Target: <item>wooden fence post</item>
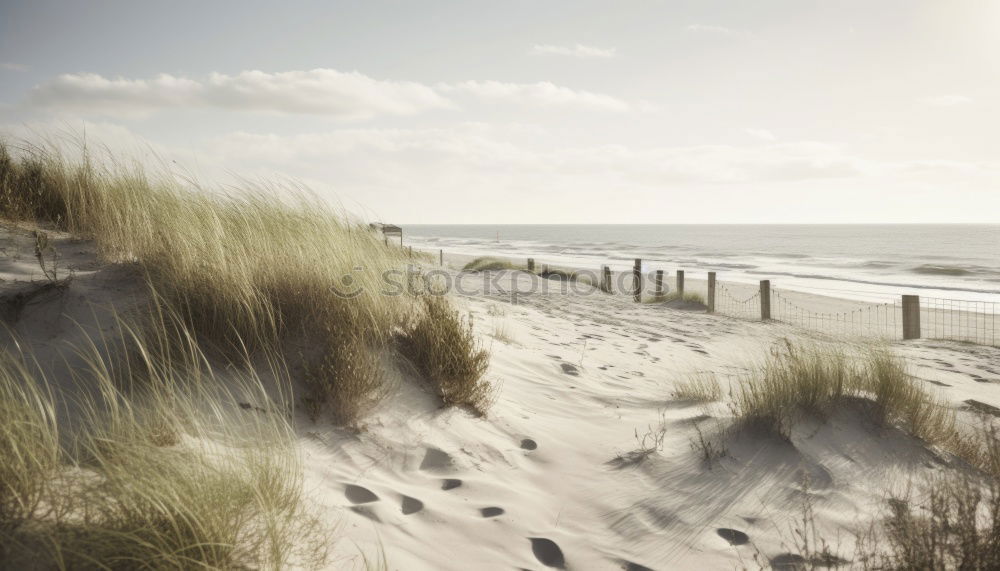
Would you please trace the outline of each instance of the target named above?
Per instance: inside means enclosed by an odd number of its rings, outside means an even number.
[[[663,274],[663,270],[657,270],[655,276],[655,293],[654,295],[658,298],[663,296],[663,287],[662,282]]]
[[[761,317],[762,320],[771,320],[771,295],[770,280],[760,280],[760,295]]]
[[[412,246],[408,246],[408,255],[411,259],[413,255]]]
[[[439,265],[443,266],[443,249],[440,249],[439,252]]]
[[[684,291],[684,270],[676,270],[676,282],[677,294],[681,300],[683,299]]]
[[[527,261],[527,269],[530,273],[535,271],[535,262],[533,258],[528,258]]]
[[[635,303],[641,302],[642,278],[641,268],[642,262],[640,258],[636,258],[634,262],[633,275],[633,294]]]
[[[902,295],[902,313],[903,335],[903,340],[918,339],[921,337],[920,310],[919,296],[915,295]]]
[[[612,278],[611,271],[609,266],[603,266],[602,275],[602,280],[601,289],[606,293],[612,293]]]
[[[708,272],[707,295],[707,313],[714,313],[715,309],[716,287],[716,272]]]

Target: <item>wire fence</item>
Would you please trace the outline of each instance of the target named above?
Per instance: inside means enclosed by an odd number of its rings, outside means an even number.
[[[1000,347],[1000,332],[997,327],[1000,302],[962,300],[916,296],[899,296],[831,287],[809,287],[822,293],[799,292],[771,287],[769,280],[762,281],[760,286],[744,283],[724,283],[715,281],[715,272],[709,272],[709,288],[705,300],[714,313],[747,320],[772,320],[826,333],[857,337],[891,340],[922,338],[950,340]],[[639,275],[637,284],[635,271],[612,272],[604,265],[599,278],[593,278],[605,292],[634,297],[643,289],[649,291],[655,288],[652,271]],[[884,297],[883,302],[849,302],[844,294]],[[679,290],[682,271],[674,279],[664,274],[662,283],[668,291],[672,281],[673,291]],[[529,272],[534,270],[534,259],[528,259]],[[574,279],[575,272],[567,272],[568,279]],[[443,261],[443,251],[438,257]]]
[[[849,336],[893,340],[904,339],[904,309],[901,297],[891,301],[874,303],[860,302],[854,307],[832,311],[821,311],[811,305],[808,294],[770,288],[770,314],[772,320],[826,333]],[[959,341],[1000,347],[1000,332],[998,328],[1000,303],[996,302],[919,297],[919,320],[918,331],[921,338]],[[734,295],[733,290],[720,283],[716,287],[715,313],[732,317],[755,320],[762,319],[760,289],[752,295]],[[843,300],[839,300],[836,305],[843,306]]]
[[[774,287],[772,291],[772,318],[778,321],[790,323],[802,327],[826,332],[852,336],[894,339],[902,337],[902,311],[898,303],[863,304],[845,311],[823,312],[804,307],[804,303],[797,303],[793,297]]]
[[[761,298],[759,290],[748,297],[744,295],[736,294],[722,283],[716,282],[715,312],[738,318],[747,319],[760,319],[761,315]]]
[[[1000,335],[997,330],[997,315],[1000,303],[994,302],[974,301],[920,297],[920,308],[921,337],[962,341],[986,345],[1000,346]]]

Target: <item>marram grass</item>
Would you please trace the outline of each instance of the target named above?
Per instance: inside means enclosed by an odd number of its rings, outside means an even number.
[[[104,352],[108,345],[99,340],[78,349],[86,364],[53,388],[35,370],[28,355],[5,352],[0,355],[0,448],[5,453],[0,474],[0,567],[14,569],[219,569],[246,568],[283,569],[291,564],[308,567],[320,564],[325,556],[326,533],[304,503],[300,460],[288,420],[288,404],[267,395],[262,379],[253,374],[217,375],[193,345],[176,343],[192,352],[180,360],[176,349],[167,363],[152,346],[156,341],[119,322],[121,352]],[[69,399],[81,400],[80,411],[65,427],[56,422],[57,410]],[[184,331],[176,322],[163,324],[159,331]],[[248,411],[237,404],[246,398],[259,406]]]

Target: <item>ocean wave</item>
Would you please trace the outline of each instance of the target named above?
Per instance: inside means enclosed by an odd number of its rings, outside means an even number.
[[[958,266],[930,264],[924,264],[910,269],[909,271],[919,274],[953,276],[959,276],[970,275],[976,273],[981,273],[981,269],[974,269]]]
[[[987,294],[1000,294],[1000,289],[987,289],[936,284],[907,283],[867,280],[846,277],[817,274],[807,274],[791,272],[769,271],[757,271],[747,270],[746,274],[761,275],[777,275],[805,279],[812,279],[856,283],[870,285],[906,288],[921,289],[927,289]]]

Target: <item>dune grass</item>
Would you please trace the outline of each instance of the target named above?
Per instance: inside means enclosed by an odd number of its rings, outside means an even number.
[[[696,292],[687,291],[682,294],[676,291],[672,291],[658,296],[654,293],[652,298],[645,299],[644,303],[659,303],[675,301],[681,300],[680,301],[705,305],[705,301],[704,296]]]
[[[444,403],[466,406],[478,414],[485,414],[495,398],[496,387],[483,377],[488,366],[489,355],[474,336],[471,316],[465,320],[440,295],[430,295],[423,298],[423,310],[406,329],[401,344],[403,352],[432,384]]]
[[[300,461],[287,418],[290,404],[267,394],[263,380],[252,371],[219,377],[194,343],[165,336],[176,334],[190,338],[181,320],[169,317],[155,329],[119,322],[115,338],[94,340],[77,350],[85,365],[73,369],[71,382],[52,388],[31,364],[30,354],[0,353],[0,447],[5,461],[0,466],[0,567],[15,569],[105,569],[284,568],[293,563],[307,567],[319,564],[325,556],[326,533],[304,505]],[[57,410],[71,400],[81,401],[80,412],[63,426],[56,422]],[[280,371],[271,371],[272,383],[287,384]],[[238,404],[246,398],[256,405],[246,410]]]
[[[243,352],[273,351],[283,356],[305,380],[304,405],[315,416],[328,409],[339,423],[351,423],[382,395],[378,356],[387,351],[396,331],[422,310],[422,304],[409,288],[395,291],[386,273],[401,272],[410,258],[404,249],[384,243],[379,235],[320,201],[303,188],[244,182],[238,190],[225,191],[178,184],[170,173],[152,175],[138,166],[86,154],[74,163],[51,147],[20,146],[17,159],[11,156],[10,145],[0,142],[0,216],[51,224],[81,236],[94,238],[105,261],[138,264],[166,310],[181,315],[201,348],[212,357],[238,356]]]
[[[795,421],[804,414],[823,417],[850,398],[859,398],[872,402],[875,415],[880,422],[899,426],[915,436],[931,443],[952,443],[955,438],[955,415],[953,411],[914,383],[907,372],[904,362],[884,348],[872,348],[852,353],[842,348],[813,345],[795,346],[787,342],[783,349],[777,349],[735,392],[731,406],[735,417],[743,423],[763,427],[788,437]]]
[[[674,399],[695,402],[711,402],[720,400],[722,397],[722,389],[715,375],[708,373],[700,373],[691,376],[689,380],[677,382],[672,393]]]
[[[526,267],[517,265],[507,260],[494,257],[478,257],[465,264],[461,271],[477,272],[488,271],[511,270],[522,270]]]

